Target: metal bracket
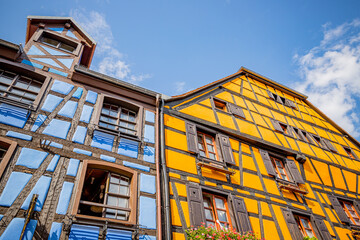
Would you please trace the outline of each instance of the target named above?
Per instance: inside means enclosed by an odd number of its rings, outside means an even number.
[[[63,229],[67,236],[68,235],[70,234],[71,227],[73,223],[73,217],[75,216],[66,214],[65,217],[62,222],[63,222]]]

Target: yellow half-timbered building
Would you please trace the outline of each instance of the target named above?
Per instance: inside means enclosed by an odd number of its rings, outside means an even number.
[[[160,110],[163,126],[160,133],[163,145],[161,152],[163,159],[163,185],[164,233],[166,239],[182,240],[186,238],[185,230],[192,226],[213,225],[219,228],[228,225],[240,232],[253,231],[260,237],[270,240],[303,239],[307,236],[325,240],[334,239],[357,239],[360,210],[359,206],[360,146],[358,142],[309,102],[306,96],[245,68],[241,68],[238,72],[225,78],[184,94],[165,100]]]

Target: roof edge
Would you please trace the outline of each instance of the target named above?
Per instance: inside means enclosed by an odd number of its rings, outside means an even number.
[[[0,39],[0,45],[4,46],[5,47],[9,48],[15,51],[19,51],[21,49],[20,46],[20,45],[7,41],[3,39]]]
[[[180,95],[176,95],[171,97],[168,101],[168,102],[178,100],[189,96],[198,92],[212,87],[215,85],[219,84],[239,75],[244,74],[249,74],[256,78],[256,80],[258,80],[268,85],[270,85],[276,88],[278,88],[287,93],[291,95],[299,98],[303,100],[309,98],[305,95],[295,90],[285,86],[271,79],[261,75],[253,71],[242,66],[237,72],[228,76],[203,86]]]
[[[159,94],[165,99],[169,98],[167,95],[161,94],[145,88],[129,83],[101,73],[91,70],[83,66],[79,65],[75,65],[74,70],[77,72],[106,81],[117,85],[123,87],[136,91],[140,92],[153,97],[156,97],[157,94]]]
[[[26,17],[28,18],[26,19],[30,20],[34,19],[43,20],[58,20],[71,21],[76,27],[77,28],[95,45],[98,43],[81,27],[81,25],[76,22],[72,17],[67,17],[49,16],[42,16],[30,15]]]

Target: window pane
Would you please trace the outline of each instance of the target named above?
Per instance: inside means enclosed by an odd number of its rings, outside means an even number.
[[[111,174],[110,182],[112,183],[119,184],[120,182],[120,178],[115,175]]]
[[[13,79],[15,76],[11,77],[13,76],[2,75],[0,78],[0,82],[6,84],[6,85],[10,85],[11,84]]]
[[[212,212],[208,209],[205,209],[205,215],[206,219],[214,220],[213,219]]]
[[[39,92],[41,88],[41,84],[33,81],[30,85],[28,89],[34,92],[38,92],[37,93]]]
[[[212,138],[211,138],[207,136],[206,137],[206,143],[212,144],[213,143]]]
[[[119,185],[111,184],[109,186],[109,192],[112,193],[119,193],[120,189],[120,186]]]
[[[73,52],[75,49],[75,47],[69,45],[64,43],[61,43],[59,49],[64,50],[69,52]]]
[[[215,198],[215,200],[216,208],[225,209],[225,204],[223,199]]]
[[[122,198],[117,199],[119,200],[119,202],[118,206],[120,207],[127,208],[128,206],[128,199]]]
[[[222,211],[218,210],[217,212],[219,220],[219,221],[226,222],[227,222],[227,216],[225,211]]]
[[[121,177],[120,184],[123,185],[129,185],[129,179],[124,177]]]
[[[59,42],[53,39],[47,38],[48,37],[43,37],[42,40],[43,43],[46,43],[51,45],[57,47],[57,46]]]
[[[112,196],[108,196],[107,203],[107,205],[116,206],[117,206],[117,198]]]
[[[216,155],[212,153],[209,153],[209,158],[213,160],[216,160]]]
[[[206,157],[206,155],[204,151],[199,151],[199,155],[202,157]]]
[[[17,80],[15,84],[15,86],[23,89],[27,89],[29,84],[29,82],[25,80],[21,79],[22,80]]]
[[[128,195],[128,191],[129,191],[128,187],[122,186],[121,186],[120,190],[120,194],[123,195]]]

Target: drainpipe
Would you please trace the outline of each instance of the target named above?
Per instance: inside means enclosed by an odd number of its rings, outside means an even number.
[[[165,225],[165,239],[168,240],[172,239],[171,232],[171,227],[170,210],[169,189],[169,181],[165,159],[165,143],[164,122],[164,99],[161,99],[160,116],[160,148],[161,159],[160,157],[161,163],[162,176],[163,184],[163,188],[164,192],[163,193],[164,205]]]
[[[156,118],[157,116],[156,123],[156,129],[157,129],[155,137],[156,137],[156,141],[155,142],[157,143],[156,148],[156,180],[156,189],[157,209],[157,235],[159,240],[162,240],[162,224],[161,217],[162,219],[161,210],[161,195],[160,168],[160,152],[160,139],[159,139],[160,121],[159,108],[160,102],[160,98],[161,98],[160,94],[156,94]]]

